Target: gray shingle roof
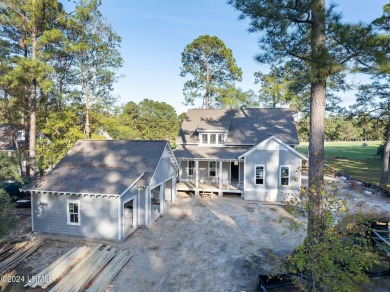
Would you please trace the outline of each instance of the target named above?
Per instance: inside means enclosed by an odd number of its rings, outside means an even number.
[[[202,147],[196,146],[181,146],[174,150],[174,153],[177,159],[205,159],[228,160],[237,160],[239,156],[240,156],[250,149],[250,147],[206,147],[200,146]]]
[[[275,109],[253,108],[242,108],[240,109],[227,110],[225,109],[196,109],[188,110],[186,117],[183,122],[176,143],[179,144],[198,144],[199,140],[198,131],[209,130],[221,130],[227,127],[228,135],[225,144],[229,145],[253,145],[273,135],[277,137],[288,145],[299,145],[297,132],[292,113],[290,109]]]
[[[79,140],[68,152],[65,156],[56,166],[51,172],[38,181],[31,183],[23,188],[23,190],[48,191],[80,193],[105,194],[114,194],[119,195],[125,190],[144,172],[142,178],[138,181],[136,185],[148,186],[162,154],[167,145],[167,141],[119,141],[107,140],[103,141],[91,140]]]

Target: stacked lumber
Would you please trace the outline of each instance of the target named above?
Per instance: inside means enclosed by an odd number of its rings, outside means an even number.
[[[93,282],[92,285],[85,291],[92,292],[103,292],[105,289],[114,278],[116,275],[123,267],[126,263],[131,257],[132,255],[128,254],[130,253],[126,251],[119,251],[116,255],[110,262],[107,266],[101,273]]]
[[[48,287],[56,281],[56,285],[49,291],[81,291],[85,289],[92,283],[88,291],[103,291],[130,258],[129,252],[120,250],[113,248],[108,245],[104,247],[100,243],[91,248],[86,246],[72,249],[65,254],[35,276],[32,276],[30,281],[25,285],[34,288],[38,286],[44,289]]]
[[[18,243],[12,246],[8,246],[4,248],[0,251],[0,276],[11,270],[15,268],[22,260],[26,258],[39,248],[45,241],[41,238],[33,239],[29,241]]]
[[[30,287],[34,288],[38,286],[44,289],[51,285],[55,281],[61,278],[71,269],[85,258],[92,248],[88,247],[81,247],[79,248],[75,247],[66,253],[58,259],[35,276],[31,277],[24,287]]]

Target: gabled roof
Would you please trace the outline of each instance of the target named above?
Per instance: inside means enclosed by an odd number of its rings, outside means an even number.
[[[216,131],[228,131],[230,126],[231,119],[228,119],[223,117],[219,119],[207,119],[201,118],[201,120],[197,128],[197,131],[211,131],[209,130]]]
[[[228,134],[224,145],[253,145],[273,135],[289,145],[299,145],[297,132],[292,113],[289,109],[242,108],[240,109],[227,110],[225,109],[194,109],[188,110],[186,117],[183,122],[176,143],[179,144],[199,144],[199,131],[210,130],[227,130]]]
[[[241,159],[255,151],[262,148],[266,143],[272,140],[279,144],[282,147],[289,151],[293,154],[302,159],[307,160],[309,159],[307,157],[291,147],[276,137],[274,136],[272,136],[260,142],[249,149],[246,152],[239,156],[240,160]]]
[[[143,186],[148,186],[160,159],[164,151],[169,145],[167,141],[143,141],[133,140],[129,141],[121,140],[106,140],[102,141],[94,140],[79,140],[68,152],[52,171],[40,180],[32,183],[22,188],[25,191],[37,191],[60,192],[95,194],[110,194],[119,195],[133,184]]]

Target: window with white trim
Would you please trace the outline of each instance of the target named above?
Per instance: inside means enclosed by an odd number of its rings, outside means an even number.
[[[208,134],[202,134],[202,143],[204,144],[208,144]]]
[[[210,161],[209,164],[209,176],[216,176],[216,161]]]
[[[218,134],[218,144],[223,144],[225,139],[225,135],[223,134]]]
[[[264,185],[265,173],[265,166],[263,165],[255,165],[255,185]]]
[[[25,131],[23,130],[18,130],[17,133],[17,140],[25,140]]]
[[[284,186],[288,186],[290,183],[290,170],[289,172],[290,167],[288,166],[281,166],[280,169],[280,185]]]
[[[194,175],[195,161],[188,161],[188,173],[190,176]]]
[[[226,137],[226,134],[222,133],[201,133],[200,136],[200,144],[203,145],[219,145],[217,146],[223,145]]]
[[[67,200],[67,224],[72,225],[80,225],[80,201],[78,200]]]
[[[216,134],[210,134],[210,144],[216,144],[217,140],[216,142]]]

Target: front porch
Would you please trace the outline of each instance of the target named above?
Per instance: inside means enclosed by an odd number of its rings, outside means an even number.
[[[239,183],[237,184],[223,184],[221,189],[217,184],[209,183],[199,183],[197,187],[194,182],[182,181],[181,181],[177,183],[177,191],[185,191],[194,192],[196,197],[197,196],[202,195],[207,195],[214,194],[219,196],[223,196],[224,193],[236,193],[241,195],[243,192],[242,188],[241,188]]]
[[[214,193],[223,197],[223,193],[233,193],[242,194],[243,190],[242,187],[244,162],[241,160],[226,160],[204,159],[195,159],[193,160],[185,159],[180,160],[181,166],[181,170],[179,178],[180,180],[177,185],[177,190],[182,191],[190,191],[195,192],[195,195],[207,194]]]

